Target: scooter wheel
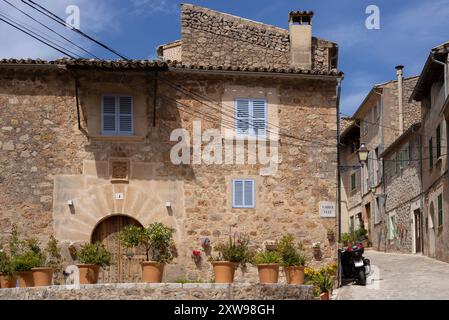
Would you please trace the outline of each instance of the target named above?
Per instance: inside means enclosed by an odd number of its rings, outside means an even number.
[[[364,286],[366,285],[366,276],[364,268],[363,269],[359,269],[358,274],[358,284]]]

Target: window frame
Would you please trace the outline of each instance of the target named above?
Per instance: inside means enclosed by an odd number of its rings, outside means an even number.
[[[355,171],[351,173],[350,180],[350,189],[351,191],[355,191],[357,188],[357,172]]]
[[[232,208],[241,209],[254,209],[256,201],[255,196],[256,185],[255,184],[255,179],[247,178],[233,178],[231,184],[232,190],[231,194],[232,198]],[[236,195],[235,190],[235,183],[238,182],[243,182],[242,195],[242,205],[237,205],[235,201],[236,197],[234,196]],[[245,202],[245,183],[247,182],[251,182],[252,184],[252,204],[250,205],[246,205]]]
[[[436,159],[439,159],[441,156],[441,127],[439,124],[436,129]]]
[[[134,122],[134,98],[132,95],[120,94],[103,94],[101,97],[101,115],[100,113],[101,121],[101,136],[108,137],[126,137],[135,135],[134,128],[135,123]],[[120,131],[120,99],[121,97],[131,98],[131,132],[126,132]],[[104,101],[105,97],[114,97],[115,101],[115,114],[114,112],[115,120],[115,133],[110,132],[108,131],[104,131]]]
[[[238,97],[234,99],[234,106],[235,128],[235,133],[237,137],[242,137],[242,138],[246,137],[265,138],[267,137],[268,125],[268,103],[267,99],[263,98],[246,98]],[[254,107],[253,102],[254,100],[264,101],[264,127],[263,134],[256,134],[256,131],[254,129]],[[238,111],[237,106],[238,101],[248,101],[248,133],[240,133],[238,128],[238,124],[239,118],[237,114]]]
[[[432,136],[429,140],[429,169],[433,169],[433,163],[434,165],[433,158],[433,138]]]
[[[440,193],[437,198],[438,213],[437,218],[438,216],[438,227],[442,227],[443,223],[443,195],[444,194]]]

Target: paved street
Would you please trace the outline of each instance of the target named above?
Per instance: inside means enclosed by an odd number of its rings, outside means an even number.
[[[449,299],[449,264],[422,256],[416,255],[403,255],[377,252],[367,250],[364,255],[370,259],[374,268],[368,279],[366,287],[349,284],[337,290],[336,294],[337,300],[357,299],[361,300],[408,299],[416,299],[420,300],[433,299]]]

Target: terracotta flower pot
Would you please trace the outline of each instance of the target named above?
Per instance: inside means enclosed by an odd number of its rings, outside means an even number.
[[[320,299],[323,300],[330,300],[330,294],[329,292],[325,292],[320,294]]]
[[[258,266],[257,264],[258,270],[260,283],[265,284],[276,283],[278,282],[279,270],[279,264],[259,264]]]
[[[236,264],[232,262],[226,261],[214,261],[216,262],[212,262],[215,278],[215,283],[233,283],[234,281],[234,276],[236,268]]]
[[[52,285],[53,275],[53,269],[48,267],[42,267],[38,268],[33,268],[32,270],[33,274],[34,286],[50,286]]]
[[[23,288],[28,287],[32,287],[34,286],[34,282],[33,275],[32,271],[28,271],[24,272],[17,272],[17,277],[19,281],[19,287]]]
[[[142,281],[146,283],[158,283],[162,282],[165,264],[152,261],[144,261],[146,262],[141,262],[142,272]]]
[[[14,275],[6,275],[0,274],[0,288],[15,288],[16,286],[17,277]]]
[[[87,264],[80,264],[76,266],[79,268],[79,274],[80,284],[95,284],[98,282],[99,272],[99,268],[101,268],[97,265]]]
[[[304,283],[304,266],[292,266],[288,267],[284,267],[284,270],[288,284],[297,285],[303,285]]]

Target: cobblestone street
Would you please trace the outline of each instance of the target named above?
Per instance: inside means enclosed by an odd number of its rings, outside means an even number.
[[[365,256],[370,259],[373,267],[372,271],[368,279],[366,287],[349,284],[337,290],[336,294],[337,300],[348,300],[352,299],[361,300],[385,300],[396,299],[403,300],[414,299],[418,300],[439,299],[449,299],[449,264],[423,256],[417,255],[407,255],[384,253],[373,251],[366,251]]]

